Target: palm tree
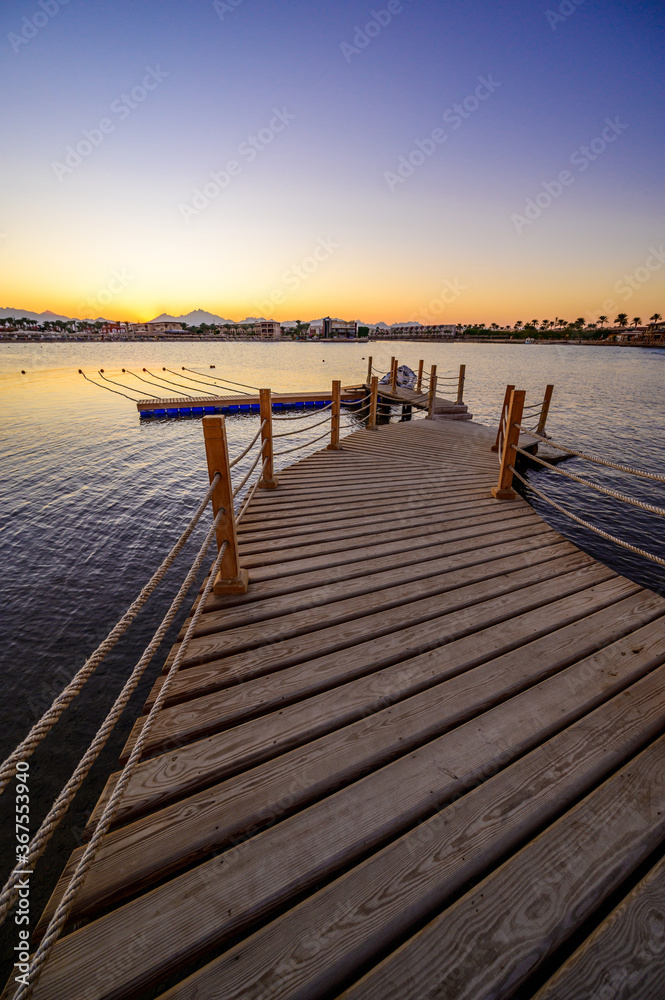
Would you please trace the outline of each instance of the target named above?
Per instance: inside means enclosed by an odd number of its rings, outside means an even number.
[[[650,317],[650,321],[655,323],[659,321],[662,317],[660,313],[655,313]]]
[[[632,323],[633,327],[637,327],[641,326],[642,322],[641,318],[639,317],[635,317],[632,319]]]
[[[568,325],[568,321],[564,319],[560,318],[559,320],[559,324],[561,328],[567,327]]]
[[[585,321],[583,317],[578,317],[575,321],[573,325],[577,330],[583,330],[585,326]]]
[[[624,313],[620,313],[622,314],[618,314],[615,320],[615,325],[618,325],[624,328],[627,326],[628,320],[628,315]]]
[[[599,323],[602,329],[604,326],[608,321],[608,317],[606,315],[603,315],[599,316]]]
[[[520,330],[523,325],[523,321],[519,320],[515,322],[514,329],[516,330]]]

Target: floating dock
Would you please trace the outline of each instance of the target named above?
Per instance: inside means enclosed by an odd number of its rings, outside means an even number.
[[[426,998],[581,1000],[608,995],[653,1000],[665,981],[663,914],[665,907],[665,601],[600,564],[557,534],[522,498],[497,502],[489,493],[498,476],[493,432],[470,422],[422,420],[360,430],[344,438],[341,450],[322,450],[279,472],[279,489],[256,492],[238,529],[241,563],[251,577],[246,595],[210,597],[147,749],[78,897],[69,926],[50,955],[33,995],[40,1000],[158,997],[162,1000],[331,1000],[420,1000]],[[67,880],[63,877],[37,929],[42,933]],[[97,819],[118,778],[113,774],[91,819]],[[146,717],[137,720],[122,757],[129,754]],[[77,850],[66,867],[69,876],[81,854]]]
[[[202,416],[208,414],[217,414],[258,413],[260,408],[259,394],[233,394],[204,396],[194,398],[185,397],[150,398],[137,400],[136,406],[142,418],[189,416]],[[272,393],[273,410],[277,412],[286,409],[303,409],[307,410],[322,408],[331,402],[330,390],[321,392]],[[341,402],[347,404],[359,401],[365,394],[362,388],[341,391]]]

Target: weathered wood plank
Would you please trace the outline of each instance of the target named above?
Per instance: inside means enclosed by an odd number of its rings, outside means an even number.
[[[220,683],[225,682],[233,686],[161,711],[146,742],[146,753],[169,748],[258,714],[273,710],[373,671],[436,648],[454,639],[476,632],[562,595],[580,592],[615,575],[604,567],[585,565],[566,574],[554,575],[544,583],[533,583],[516,592],[509,588],[504,594],[488,599],[480,609],[475,602],[463,606],[463,595],[454,595],[459,603],[446,614],[374,640],[367,640],[354,646],[351,653],[341,656],[337,650],[263,676],[262,665],[252,652],[224,660],[225,677],[213,662],[200,670],[215,670]],[[141,717],[136,722],[122,752],[121,759],[127,759],[146,717]],[[523,584],[528,571],[521,571]],[[235,659],[237,674],[233,673]]]
[[[663,938],[663,928],[665,909],[665,859],[659,861],[584,943],[536,994],[533,1000],[588,1000],[592,998],[625,998],[629,1000],[655,1000],[662,995],[665,982],[665,944]]]
[[[538,671],[547,672],[553,662],[561,667],[665,613],[665,601],[636,589],[623,579],[619,578],[557,601],[470,636],[451,642],[445,648],[445,658],[432,652],[399,663],[293,705],[141,763],[137,769],[123,799],[116,826],[140,814],[259,763],[337,728],[349,724],[491,659],[491,672],[500,671],[503,663],[512,663],[509,653],[528,641],[528,654],[538,661]],[[115,785],[117,775],[112,775],[91,817],[88,831],[94,826]],[[517,672],[506,679],[514,692],[519,689],[521,674]],[[494,696],[488,686],[485,693],[489,701]],[[487,672],[484,682],[487,686],[491,675]],[[548,639],[555,631],[556,641]]]
[[[384,1000],[388,994],[409,1000],[453,991],[456,997],[474,1000],[511,996],[520,984],[589,916],[654,849],[665,834],[665,737],[660,738],[517,854],[342,995],[345,1000]]]
[[[249,997],[291,1000],[331,995],[353,976],[443,907],[448,899],[538,832],[658,734],[665,721],[665,671],[661,668],[476,788],[294,908],[160,996],[160,1000],[245,1000]],[[612,960],[613,951],[607,947],[590,967],[595,976],[569,977],[562,992],[538,994],[538,1000],[589,1000],[604,983],[626,981],[617,976],[605,978],[604,969],[624,965]],[[642,920],[642,957],[648,955],[647,922]],[[619,951],[628,965],[632,957],[625,942]],[[650,900],[662,909],[665,897],[662,891]],[[654,994],[616,994],[651,1000]]]
[[[556,734],[640,677],[665,657],[665,633],[661,626],[639,645],[641,651],[621,656],[619,650],[636,648],[637,635],[604,649],[504,703],[285,820],[129,903],[58,941],[34,997],[58,997],[63,981],[77,981],[93,953],[107,975],[92,996],[110,997],[121,987],[128,992],[164,973],[224,939],[372,848],[377,848],[451,798]],[[288,802],[261,783],[250,792],[267,823],[277,811],[293,808],[291,797],[299,795],[305,773],[300,768],[288,782]],[[231,809],[224,809],[220,801],[203,803],[203,811],[212,809],[216,821],[215,842],[241,835],[247,824],[234,813],[240,804],[236,795]],[[81,908],[92,904],[88,893],[102,891],[102,866],[107,890],[129,876],[116,855],[107,869],[99,858],[96,877],[89,876],[82,888]],[[168,868],[168,852],[173,849],[173,827],[151,832],[163,840],[162,871]],[[130,967],[110,960],[141,935]],[[140,822],[109,835],[108,842],[140,826]],[[147,843],[144,861],[154,869],[156,860]],[[321,780],[320,767],[330,760],[317,760],[313,778]],[[289,754],[269,765],[278,769]],[[340,749],[342,754],[353,752],[348,742]],[[661,811],[657,822],[665,824],[665,809]],[[390,793],[399,787],[399,796]]]

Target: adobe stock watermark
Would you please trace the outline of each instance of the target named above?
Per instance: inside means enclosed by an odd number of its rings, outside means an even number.
[[[294,292],[317,271],[322,263],[328,259],[340,245],[329,237],[325,238],[320,237],[310,255],[305,256],[299,263],[293,265],[284,272],[281,277],[281,283]],[[283,303],[287,297],[281,288],[275,288],[267,299],[254,301],[255,307],[269,318],[274,307]]]
[[[231,13],[245,1],[243,0],[213,0],[212,5],[220,20],[223,21],[226,14]]]
[[[19,34],[11,32],[8,35],[8,40],[14,52],[18,53],[23,45],[28,44],[59,12],[61,7],[67,5],[71,0],[38,0],[38,8],[30,18],[24,16],[22,20],[22,27]]]
[[[111,272],[111,278],[105,287],[99,290],[95,295],[88,298],[77,307],[81,311],[79,318],[84,319],[92,319],[99,309],[111,303],[113,299],[122,293],[135,278],[123,268],[115,269]]]
[[[586,0],[562,0],[556,11],[549,9],[545,11],[545,15],[553,31],[556,31],[558,25],[567,21]]]
[[[450,306],[467,290],[467,286],[462,284],[457,277],[453,279],[444,279],[440,293],[429,301],[426,306],[418,306],[417,310],[408,318],[410,322],[432,323],[443,315]]]
[[[83,130],[81,139],[75,145],[67,145],[63,161],[52,161],[51,167],[59,181],[79,167],[102,143],[107,135],[115,131],[117,122],[125,120],[147,97],[150,92],[155,90],[170,73],[157,68],[146,67],[146,73],[141,83],[133,87],[129,93],[123,93],[111,103],[110,110],[117,120],[107,117],[101,119],[96,128]]]
[[[575,181],[576,175],[566,168],[560,171],[555,180],[541,182],[542,189],[532,198],[527,199],[522,214],[512,213],[510,219],[519,235],[526,226],[532,225],[561,195],[566,187],[570,187]],[[605,126],[599,135],[588,144],[580,147],[573,152],[569,158],[571,166],[576,167],[578,175],[584,173],[629,126],[616,119],[605,119]]]
[[[395,16],[403,12],[404,6],[401,0],[388,0],[386,7],[379,10],[370,10],[370,19],[361,27],[356,25],[352,44],[345,42],[340,42],[340,49],[348,65],[354,55],[360,55],[362,51],[368,47],[373,39],[377,37],[391,22]]]
[[[416,140],[413,148],[408,154],[399,156],[396,171],[385,171],[384,176],[391,193],[408,178],[434,154],[438,147],[448,140],[449,132],[437,126],[424,140]],[[450,131],[456,131],[462,126],[501,85],[490,73],[489,78],[482,76],[478,78],[478,83],[473,92],[444,112],[442,116],[444,122],[450,126]]]
[[[651,246],[642,265],[638,266],[633,272],[624,274],[613,286],[613,290],[621,301],[611,298],[606,299],[598,309],[586,310],[586,318],[588,322],[595,322],[598,316],[604,314],[609,316],[622,305],[626,304],[651,278],[653,274],[661,270],[665,265],[665,247],[661,244],[658,248]]]
[[[210,180],[206,181],[201,188],[195,188],[191,197],[191,204],[180,204],[178,208],[181,216],[185,222],[190,223],[192,219],[197,216],[229,186],[233,177],[239,176],[242,172],[244,164],[238,159],[230,159],[223,169],[209,172]],[[266,127],[259,130],[257,134],[248,136],[237,148],[237,155],[243,159],[246,165],[253,162],[261,151],[273,142],[276,136],[285,130],[297,116],[288,112],[286,108],[279,110],[273,107],[273,116]]]

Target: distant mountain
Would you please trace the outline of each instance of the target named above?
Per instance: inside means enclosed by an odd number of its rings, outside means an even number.
[[[156,317],[150,322],[181,322],[195,327],[204,323],[211,324],[220,324],[233,323],[233,320],[226,319],[219,316],[203,310],[198,309],[185,314],[175,316],[164,313]]]
[[[32,311],[18,309],[11,307],[0,307],[0,318],[26,318],[38,322],[53,322],[58,320],[65,321],[70,320],[70,317],[54,313],[48,310],[40,313],[30,312]]]

